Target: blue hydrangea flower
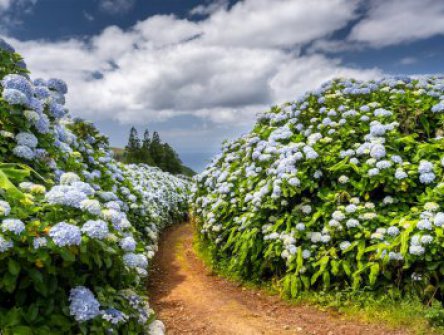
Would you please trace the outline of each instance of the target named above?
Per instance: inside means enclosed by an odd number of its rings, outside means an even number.
[[[308,250],[306,249],[302,251],[302,255],[303,259],[307,259],[311,257],[311,252]]]
[[[428,161],[422,160],[424,161],[421,161],[418,167],[418,172],[421,174],[432,172],[433,168],[433,163],[432,163]]]
[[[57,204],[79,208],[82,201],[87,199],[87,195],[85,193],[81,192],[70,186],[64,185],[58,185],[53,187],[50,191],[45,194],[45,199],[48,203],[53,204]]]
[[[425,250],[424,247],[423,247],[419,245],[410,245],[409,249],[409,253],[412,255],[420,256],[424,254]]]
[[[431,230],[433,229],[432,224],[428,219],[421,219],[423,220],[419,220],[417,224],[417,228],[421,230]]]
[[[5,239],[3,236],[0,236],[0,252],[4,252],[13,247],[13,242]]]
[[[424,244],[428,244],[432,243],[433,239],[434,238],[430,235],[423,235],[421,238],[421,243]]]
[[[331,238],[331,236],[329,235],[322,235],[320,239],[320,240],[322,243],[326,243],[330,242]]]
[[[348,241],[344,241],[342,242],[341,242],[339,246],[342,251],[346,250],[347,249],[351,246],[351,243]]]
[[[9,74],[4,77],[1,81],[1,85],[6,89],[14,89],[19,91],[23,93],[27,98],[28,99],[30,99],[32,95],[32,86],[28,79],[28,78],[25,77],[21,75],[15,74]]]
[[[420,174],[419,179],[421,183],[425,184],[429,184],[433,182],[434,181],[436,176],[435,175],[433,172],[430,172],[426,173]]]
[[[85,194],[89,196],[94,195],[95,191],[91,186],[90,184],[80,181],[76,181],[71,184],[71,188],[72,187],[76,190]]]
[[[136,242],[133,237],[129,236],[121,239],[119,242],[120,247],[125,251],[131,252],[129,251],[135,251],[136,247]]]
[[[46,114],[41,114],[39,119],[34,123],[34,125],[37,131],[41,134],[45,134],[49,133],[50,129],[50,121]]]
[[[382,108],[379,108],[374,111],[374,115],[377,117],[380,117],[391,116],[392,114],[393,113],[387,110]]]
[[[404,258],[401,253],[393,252],[392,251],[388,253],[389,260],[396,261],[402,261]]]
[[[55,103],[51,103],[49,107],[49,110],[52,116],[57,119],[62,118],[66,113],[67,112],[64,106],[60,104],[53,102]]]
[[[117,210],[111,209],[107,209],[102,212],[102,214],[104,219],[107,220],[111,221],[116,229],[119,230],[120,230],[125,227],[121,226],[122,221],[126,219],[126,215],[124,213],[116,211]]]
[[[63,185],[70,185],[75,182],[79,182],[80,180],[80,178],[76,173],[72,172],[65,172],[67,173],[63,173],[60,178],[60,183]]]
[[[44,110],[44,106],[42,102],[39,100],[33,97],[31,97],[28,101],[26,105],[27,108],[31,110],[33,110],[40,114],[42,114]]]
[[[131,268],[135,268],[139,267],[141,268],[145,268],[148,266],[148,262],[147,257],[142,254],[128,253],[123,256],[123,260],[126,266],[130,267]]]
[[[21,132],[17,134],[15,138],[18,145],[23,146],[29,147],[30,148],[34,148],[36,147],[38,143],[38,139],[34,136],[34,134],[27,132]]]
[[[64,95],[54,91],[51,91],[50,95],[52,96],[50,98],[52,102],[62,105],[65,105],[66,100]]]
[[[37,99],[43,100],[46,99],[50,97],[50,91],[44,86],[36,86],[33,91],[34,95]]]
[[[435,226],[440,227],[444,226],[444,213],[442,212],[438,212],[434,218],[434,220],[433,221]]]
[[[102,318],[107,321],[114,325],[116,325],[122,322],[126,322],[128,320],[128,316],[122,312],[118,310],[113,308],[109,308],[104,311],[102,315]]]
[[[26,120],[33,124],[38,121],[38,120],[40,117],[39,113],[35,111],[30,110],[26,110],[24,111],[24,115],[26,119]]]
[[[391,158],[391,159],[394,163],[398,163],[398,164],[402,163],[403,160],[402,160],[401,156],[397,155],[393,155]]]
[[[368,175],[371,177],[378,175],[380,171],[378,168],[373,168],[368,171]]]
[[[432,107],[431,110],[432,112],[437,113],[444,111],[444,103],[442,102],[441,102],[437,104]]]
[[[33,245],[34,249],[38,249],[47,245],[47,238],[43,237],[36,237],[33,241]]]
[[[93,293],[87,288],[83,286],[78,286],[78,287],[71,289],[69,298],[70,304],[69,308],[71,316],[74,316],[75,320],[81,322],[93,319],[100,314],[100,303],[96,299]]]
[[[90,220],[85,223],[81,229],[81,231],[87,235],[92,238],[100,239],[100,240],[105,238],[108,236],[109,232],[108,224],[105,221],[101,220]]]
[[[23,222],[21,220],[17,219],[6,219],[2,221],[1,228],[3,232],[13,232],[14,234],[18,235],[25,230],[25,226]]]
[[[11,209],[10,204],[6,201],[0,200],[0,215],[4,216],[8,216],[10,213]]]
[[[395,173],[395,178],[399,180],[400,180],[404,179],[408,177],[407,173],[402,169],[398,168]]]
[[[47,86],[47,81],[42,78],[37,78],[33,80],[33,85],[36,86]]]
[[[371,148],[370,152],[370,156],[373,158],[378,159],[385,157],[386,153],[385,147],[381,144],[374,144]]]
[[[387,234],[394,237],[395,236],[399,235],[399,230],[396,226],[392,226],[387,229]]]
[[[2,95],[3,99],[11,105],[25,105],[29,102],[27,96],[20,91],[15,89],[4,89]]]
[[[297,229],[295,230],[301,231],[305,231],[305,224],[303,223],[298,223],[295,228]]]
[[[48,88],[52,89],[60,93],[61,94],[65,94],[69,91],[68,90],[66,83],[63,80],[59,79],[52,78],[47,81],[47,84]]]
[[[14,155],[15,155],[18,157],[28,160],[30,160],[34,159],[35,155],[34,151],[30,148],[28,146],[18,145],[13,150]]]
[[[392,163],[390,161],[384,160],[382,160],[378,162],[377,161],[376,166],[377,168],[383,170],[381,169],[386,169],[392,166]]]
[[[356,219],[350,219],[346,221],[346,226],[349,228],[354,228],[359,226],[360,224],[358,220]]]
[[[69,224],[65,222],[60,222],[51,228],[49,232],[49,236],[51,237],[56,245],[62,247],[62,246],[79,245],[81,242],[81,234],[80,229],[76,226]]]
[[[121,210],[120,205],[117,201],[112,201],[105,203],[105,207],[109,209],[113,209],[117,211],[120,211]]]
[[[370,124],[370,134],[376,137],[384,135],[387,130],[387,129],[384,125],[377,121],[372,121]]]
[[[83,200],[80,204],[80,209],[81,209],[90,213],[91,214],[96,215],[100,215],[101,213],[101,207],[100,202],[96,200],[86,199],[87,200]]]

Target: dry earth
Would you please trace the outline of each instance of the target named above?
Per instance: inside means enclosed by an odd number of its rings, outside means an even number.
[[[271,296],[259,290],[248,289],[212,274],[195,254],[193,247],[193,229],[191,224],[182,224],[167,229],[162,235],[158,252],[153,262],[150,275],[149,294],[152,306],[158,314],[158,318],[165,323],[168,335],[254,335],[263,334],[268,335],[287,334],[310,335],[381,335],[386,334],[395,335],[404,335],[409,333],[401,330],[390,330],[374,323],[370,325],[348,320],[339,314],[331,312],[324,312],[310,306],[292,305],[275,296]]]

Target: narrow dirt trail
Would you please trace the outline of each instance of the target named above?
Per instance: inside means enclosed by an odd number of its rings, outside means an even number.
[[[320,311],[313,307],[291,305],[274,296],[270,296],[258,290],[247,289],[212,274],[196,256],[193,247],[193,230],[189,223],[168,228],[162,235],[157,255],[151,267],[149,290],[151,305],[158,314],[158,318],[165,323],[168,335],[182,335],[186,334],[199,335],[256,335],[260,334],[273,335],[301,334],[306,335],[356,335],[360,334],[377,335],[387,334],[394,335],[409,334],[404,331],[387,330],[381,325],[368,325],[342,319],[341,315]]]

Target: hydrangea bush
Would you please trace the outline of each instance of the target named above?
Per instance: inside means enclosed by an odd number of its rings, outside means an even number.
[[[100,134],[92,124],[71,118],[64,104],[68,86],[61,80],[31,80],[21,57],[4,41],[0,40],[0,328],[3,334],[123,334],[160,333],[163,326],[157,321],[145,297],[144,279],[147,275],[147,267],[156,250],[159,230],[169,224],[182,220],[187,212],[187,182],[152,167],[135,165],[125,166],[115,162],[109,149],[107,138]]]
[[[326,83],[318,90],[307,93],[296,101],[279,106],[259,115],[256,125],[250,133],[224,145],[222,151],[197,178],[194,190],[194,208],[202,242],[210,252],[216,264],[250,280],[278,279],[283,290],[294,297],[307,290],[386,290],[392,287],[402,291],[417,292],[442,299],[444,284],[444,182],[444,78],[431,76],[412,78],[396,77],[367,82],[338,79]]]

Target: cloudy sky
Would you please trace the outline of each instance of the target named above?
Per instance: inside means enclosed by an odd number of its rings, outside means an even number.
[[[288,101],[334,77],[352,77],[363,79],[399,74],[444,73],[444,0],[222,0],[0,0],[0,35],[12,43],[24,57],[34,77],[60,77],[69,83],[68,106],[73,114],[93,121],[109,136],[113,146],[125,146],[130,125],[136,125],[141,132],[146,127],[158,130],[162,138],[173,145],[187,164],[198,170],[216,153],[222,140],[238,136],[251,128],[256,114],[272,105]]]

